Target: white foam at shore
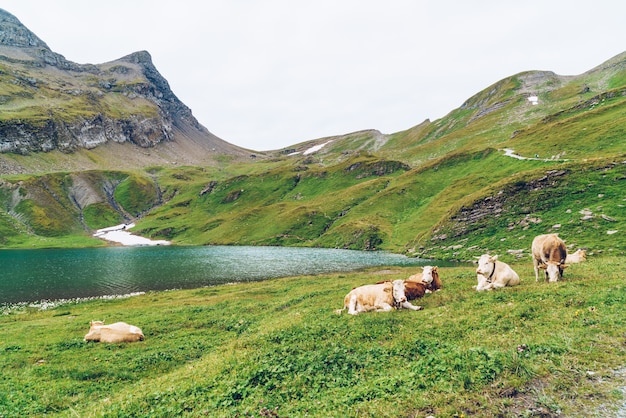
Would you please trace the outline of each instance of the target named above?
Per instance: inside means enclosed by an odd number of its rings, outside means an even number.
[[[0,315],[8,315],[26,310],[27,308],[36,309],[40,311],[44,311],[50,309],[69,304],[76,304],[87,301],[96,300],[106,300],[123,299],[142,295],[146,292],[133,292],[128,294],[116,295],[108,295],[98,296],[67,299],[43,300],[32,302],[4,303],[0,303]]]
[[[129,224],[122,224],[97,230],[93,236],[98,238],[128,246],[143,246],[166,245],[170,245],[170,242],[165,240],[151,240],[151,239],[135,235],[129,232],[128,229],[132,228],[136,225],[133,223]]]

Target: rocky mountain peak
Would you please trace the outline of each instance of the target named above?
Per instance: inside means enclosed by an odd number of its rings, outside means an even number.
[[[4,10],[0,8],[0,45],[14,47],[20,47],[24,48],[30,47],[50,49],[45,43],[21,23],[16,17]]]
[[[0,174],[2,170],[2,154],[9,153],[26,155],[56,150],[69,154],[82,149],[96,149],[108,143],[131,144],[140,148],[152,148],[150,155],[160,154],[164,157],[143,158],[150,165],[164,161],[179,164],[206,163],[219,154],[249,156],[248,152],[215,136],[199,123],[188,107],[177,98],[166,79],[158,72],[148,51],[138,51],[116,60],[100,64],[80,64],[67,60],[61,55],[53,51],[14,16],[0,8],[0,111],[3,117],[0,123]],[[147,154],[129,146],[126,154],[138,153]]]

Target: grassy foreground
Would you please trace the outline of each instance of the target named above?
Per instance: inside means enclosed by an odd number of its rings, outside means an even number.
[[[0,416],[110,416],[313,417],[536,416],[611,416],[623,403],[626,384],[626,284],[624,280],[625,258],[612,256],[569,267],[562,283],[535,283],[531,262],[513,265],[523,279],[520,286],[492,292],[474,292],[474,267],[440,268],[444,289],[423,299],[424,311],[399,311],[358,315],[336,314],[345,294],[354,286],[386,279],[404,278],[415,269],[371,270],[352,273],[289,278],[181,291],[151,293],[127,299],[66,304],[44,312],[27,308],[0,315]],[[141,327],[147,337],[142,343],[108,345],[81,341],[91,320],[124,321]]]

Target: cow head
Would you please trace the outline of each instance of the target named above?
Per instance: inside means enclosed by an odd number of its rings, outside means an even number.
[[[428,291],[433,291],[433,292],[438,290],[442,288],[442,283],[439,276],[437,266],[433,266],[432,269],[432,276],[433,280],[432,281],[428,286]]]
[[[100,341],[101,337],[101,331],[100,327],[104,325],[104,321],[90,321],[90,328],[89,332],[85,335],[84,340],[85,341],[93,341],[97,342]]]
[[[432,283],[434,278],[433,276],[433,272],[436,271],[436,267],[430,266],[424,266],[423,268],[421,281],[426,284],[428,284]]]
[[[400,279],[392,281],[392,293],[394,301],[394,304],[398,305],[407,301],[405,290],[404,280]]]
[[[587,255],[587,251],[584,249],[578,249],[573,255],[578,262],[581,262],[586,261]]]
[[[563,270],[569,266],[562,263],[548,262],[547,264],[540,265],[539,268],[546,270],[546,274],[550,282],[555,282],[563,278]]]
[[[475,273],[482,275],[486,278],[490,278],[495,271],[496,263],[498,256],[491,256],[487,254],[483,254],[478,261],[478,266]]]

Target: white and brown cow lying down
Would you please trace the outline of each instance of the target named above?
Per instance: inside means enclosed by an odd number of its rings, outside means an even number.
[[[112,343],[131,342],[143,341],[145,337],[140,328],[123,322],[119,322],[105,326],[103,321],[90,321],[90,331],[84,336],[84,341],[88,341]]]
[[[414,306],[408,302],[405,293],[405,280],[399,280],[389,281],[368,285],[361,286],[353,289],[344,297],[344,308],[336,311],[338,314],[347,309],[349,314],[354,315],[364,312],[368,312],[372,311],[379,312],[384,312],[391,311],[394,307],[398,308],[402,307],[407,309],[418,310],[423,308],[418,306]]]
[[[409,301],[423,297],[427,292],[437,290],[441,288],[441,282],[437,273],[437,267],[425,266],[421,275],[414,275],[408,278],[412,280],[403,280],[385,281],[370,285],[366,285],[355,288],[347,294],[344,300],[344,308],[335,312],[340,313],[347,308],[349,314],[355,315],[359,313],[373,311],[389,311],[394,308],[401,309],[420,310],[424,307],[412,305]]]
[[[584,249],[578,249],[577,251],[572,254],[568,254],[565,261],[566,264],[571,264],[578,263],[586,261],[587,253],[588,252]]]
[[[564,263],[567,257],[567,252],[565,244],[556,234],[548,234],[535,237],[532,243],[531,249],[536,279],[538,282],[540,268],[545,270],[545,279],[551,282],[555,282],[563,277],[563,270],[568,266]]]
[[[422,272],[410,276],[406,281],[417,282],[421,282],[427,284],[426,292],[428,293],[436,291],[441,289],[442,285],[438,272],[437,266],[424,266]]]
[[[520,284],[520,279],[517,273],[507,264],[498,260],[497,261],[498,256],[492,256],[485,254],[479,257],[477,271],[476,269],[478,283],[475,287],[476,291],[490,290],[500,288],[507,286],[515,286]]]

